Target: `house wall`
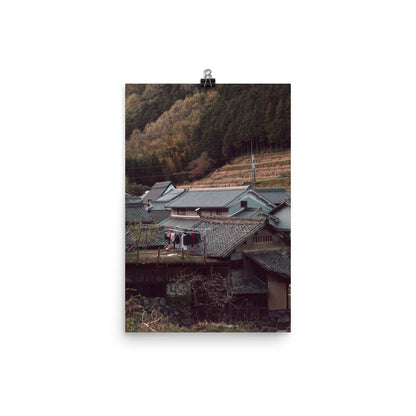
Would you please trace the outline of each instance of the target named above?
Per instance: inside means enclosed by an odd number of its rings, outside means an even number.
[[[178,214],[178,208],[171,208],[171,216],[191,217],[196,217],[198,216],[197,212],[193,209],[186,209],[185,213]]]
[[[228,209],[220,209],[217,213],[217,209],[208,209],[204,208],[199,212],[201,212],[201,216],[207,216],[224,217],[228,217]],[[186,216],[188,217],[192,216],[194,217],[199,216],[198,215],[194,208],[187,208],[185,213],[178,214],[178,208],[171,208],[171,215],[180,216]]]
[[[268,286],[268,292],[267,301],[269,310],[277,310],[290,309],[290,304],[288,304],[288,284],[285,279],[280,278],[274,273],[268,272],[261,268],[251,260],[244,256],[244,278],[249,279],[255,276],[266,282]]]
[[[287,282],[275,276],[271,273],[267,273],[268,289],[268,304],[269,310],[277,310],[288,309],[287,298],[287,292],[288,288],[287,286]]]
[[[268,229],[266,228],[261,230],[249,238],[246,243],[239,246],[234,252],[241,252],[247,250],[253,250],[271,248],[284,248],[284,242],[278,234],[279,233],[273,233]],[[263,240],[265,240],[271,237],[271,241],[260,241],[263,239],[260,237],[268,237]]]
[[[289,206],[285,206],[277,212],[276,212],[275,216],[280,219],[279,220],[278,227],[280,229],[290,230],[291,228],[291,209]]]
[[[222,208],[217,212],[218,211],[214,208],[215,209],[207,209],[203,208],[202,210],[201,208],[201,215],[204,216],[209,216],[224,217],[228,217],[228,209],[226,208]]]

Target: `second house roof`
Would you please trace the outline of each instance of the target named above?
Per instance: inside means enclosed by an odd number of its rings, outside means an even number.
[[[230,203],[243,194],[248,190],[249,186],[237,186],[235,187],[213,188],[192,188],[169,204],[168,207],[179,208],[183,208],[187,207],[192,208],[216,208],[227,207]]]

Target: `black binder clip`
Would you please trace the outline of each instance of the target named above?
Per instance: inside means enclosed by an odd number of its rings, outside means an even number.
[[[215,78],[212,78],[212,72],[210,69],[206,69],[205,71],[204,69],[204,78],[200,80],[200,86],[203,87],[215,87]]]

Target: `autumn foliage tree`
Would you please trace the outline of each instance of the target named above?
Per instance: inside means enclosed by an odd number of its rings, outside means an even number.
[[[290,148],[291,93],[289,84],[254,84],[218,85],[213,89],[202,89],[192,84],[144,84],[140,85],[128,84],[126,90],[126,174],[133,183],[151,186],[157,181],[170,180],[179,183],[186,177],[192,179],[206,174],[209,169],[220,165],[237,156],[241,156],[251,152],[262,152]]]
[[[199,179],[203,177],[210,171],[212,164],[208,159],[207,157],[207,153],[203,152],[201,156],[198,158],[190,162],[188,166],[190,178],[193,179]]]

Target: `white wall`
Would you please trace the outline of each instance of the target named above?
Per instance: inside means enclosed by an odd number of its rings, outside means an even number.
[[[285,229],[283,230],[291,229],[291,207],[286,206],[281,209],[274,215],[278,218],[279,218],[279,221],[277,225],[279,229]]]

